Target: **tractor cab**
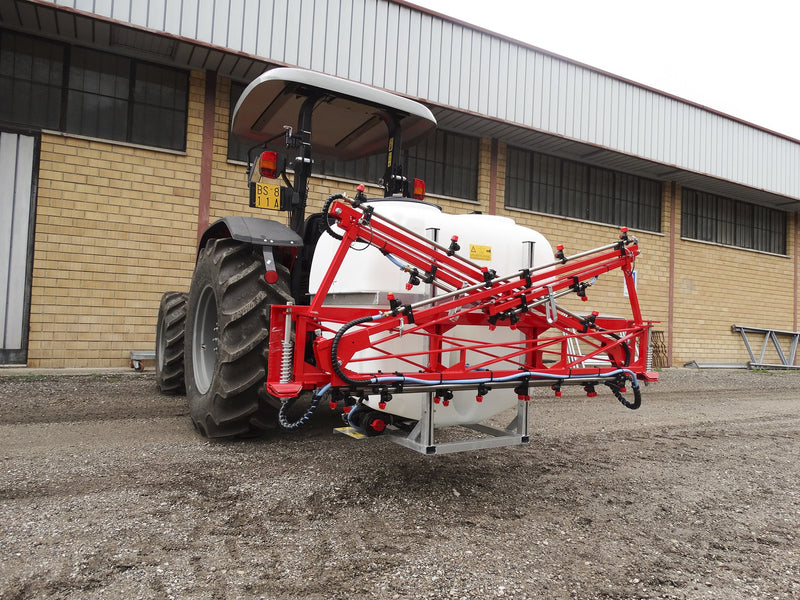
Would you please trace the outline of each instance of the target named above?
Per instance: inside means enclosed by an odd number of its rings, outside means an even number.
[[[302,236],[308,192],[308,181],[313,167],[313,154],[340,160],[349,160],[383,152],[386,157],[386,168],[381,181],[385,197],[397,196],[409,197],[418,184],[412,188],[400,162],[400,148],[414,143],[435,128],[436,121],[430,110],[418,102],[358,83],[315,72],[291,68],[276,68],[266,72],[249,84],[240,97],[233,111],[231,135],[254,144],[249,153],[248,174],[251,206],[273,211],[286,211],[290,212],[289,227]],[[294,181],[290,183],[287,173],[290,169],[294,174]],[[282,145],[285,149],[284,156],[277,151]]]

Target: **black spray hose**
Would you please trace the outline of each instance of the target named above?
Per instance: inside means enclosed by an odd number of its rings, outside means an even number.
[[[366,316],[351,321],[340,328],[334,337],[331,346],[331,357],[333,370],[342,380],[352,385],[360,385],[367,382],[364,380],[356,380],[351,378],[344,372],[339,363],[337,350],[342,337],[351,328],[364,323],[376,320],[379,316]],[[632,410],[638,409],[641,405],[641,388],[635,380],[632,380],[632,385],[634,397],[633,402],[627,401],[621,392],[619,384],[611,382],[606,382],[606,384],[611,390],[614,395],[623,406]],[[325,392],[321,391],[320,396]]]
[[[328,221],[328,216],[330,207],[334,201],[341,199],[347,199],[346,195],[339,193],[331,195],[327,198],[323,206],[322,212],[323,214],[323,221],[325,229],[329,235],[338,240],[342,240],[343,236],[333,230],[333,229]]]
[[[297,398],[284,399],[282,402],[278,412],[278,420],[281,427],[287,430],[293,431],[299,429],[308,423],[316,411],[319,405],[321,399],[330,387],[330,385],[324,387],[313,396],[311,404],[304,414],[294,421],[289,421],[287,414],[288,409],[296,402]]]
[[[359,385],[367,382],[363,381],[355,380],[347,376],[342,369],[339,363],[337,352],[339,343],[343,335],[351,328],[364,323],[375,320],[374,316],[365,316],[354,320],[341,327],[334,337],[331,346],[331,354],[332,366],[335,373],[339,377],[344,381],[352,385]]]
[[[338,356],[338,346],[344,334],[350,329],[358,325],[378,319],[381,316],[366,316],[358,318],[349,322],[340,328],[334,337],[331,346],[331,354],[332,366],[334,371],[340,379],[352,385],[360,385],[367,382],[364,380],[356,380],[351,378],[344,372],[339,363]],[[638,409],[641,405],[641,388],[636,381],[632,378],[632,385],[634,397],[633,402],[627,401],[620,391],[620,384],[609,382],[605,383],[611,390],[614,395],[623,406],[632,410]],[[320,398],[327,390],[327,386],[314,397],[317,404]],[[631,372],[631,377],[636,377]],[[312,413],[308,412],[305,414],[309,415]]]
[[[618,384],[610,382],[606,382],[606,384],[611,390],[614,395],[623,406],[632,410],[638,409],[641,405],[641,388],[634,380],[633,385],[634,402],[630,402],[623,396],[620,390],[620,386]]]

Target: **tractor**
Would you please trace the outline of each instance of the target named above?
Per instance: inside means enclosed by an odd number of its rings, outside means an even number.
[[[640,247],[625,227],[608,245],[571,255],[561,245],[554,249],[542,235],[503,216],[476,214],[448,214],[424,199],[424,182],[408,176],[400,162],[401,147],[417,142],[437,126],[432,112],[422,104],[366,85],[302,69],[275,67],[248,84],[233,110],[230,134],[251,143],[247,172],[249,204],[273,218],[229,216],[212,223],[201,237],[189,292],[165,292],[159,308],[156,341],[156,378],[162,393],[186,393],[193,425],[204,437],[221,438],[258,435],[276,426],[295,431],[309,422],[324,401],[344,419],[339,431],[357,439],[383,436],[426,455],[528,443],[530,396],[537,387],[560,398],[562,386],[581,385],[590,398],[606,387],[627,409],[641,406],[641,383],[658,380],[647,364],[651,323],[641,317],[633,270]],[[305,216],[314,154],[346,160],[382,153],[386,157],[381,198],[368,197],[365,186],[328,196],[320,212]],[[598,276],[621,269],[631,314],[623,317],[566,308],[566,297],[585,301]],[[495,423],[507,412],[511,421],[505,426]]]

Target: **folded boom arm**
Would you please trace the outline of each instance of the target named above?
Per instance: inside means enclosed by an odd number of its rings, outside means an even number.
[[[639,252],[638,243],[624,229],[617,242],[569,257],[560,246],[554,262],[501,276],[372,212],[371,207],[362,208],[340,200],[330,205],[329,216],[344,233],[337,251],[310,306],[273,306],[267,389],[274,397],[295,397],[305,390],[337,389],[364,394],[387,388],[396,392],[458,386],[477,386],[489,382],[498,387],[514,387],[524,380],[527,385],[551,385],[555,389],[566,383],[607,382],[623,390],[626,378],[638,392],[638,379],[655,380],[657,376],[647,370],[648,335],[651,322],[642,320],[633,279],[633,264]],[[386,308],[326,307],[325,298],[347,252],[354,242],[370,243],[387,256],[387,268],[401,268],[410,274],[410,282],[429,283],[439,294],[416,303],[404,304],[390,297]],[[574,293],[585,300],[587,290],[600,275],[621,268],[626,281],[632,318],[604,317],[595,312],[581,316],[558,306],[558,299]],[[392,345],[403,336],[423,336],[427,341],[423,350],[399,352]],[[280,341],[288,338],[294,328],[294,347],[307,350],[292,357],[292,371],[279,368],[287,362]],[[500,327],[520,331],[520,340],[493,341],[491,332]],[[387,375],[371,365],[389,359],[407,367]],[[471,338],[451,333],[457,325],[469,325],[480,334]],[[573,344],[584,348],[580,353],[571,348]]]

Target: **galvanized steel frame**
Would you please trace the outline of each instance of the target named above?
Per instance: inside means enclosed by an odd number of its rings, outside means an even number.
[[[732,325],[732,331],[741,335],[750,358],[748,365],[751,368],[778,369],[800,369],[800,365],[796,365],[798,343],[800,342],[800,332]],[[757,360],[748,338],[748,334],[755,334],[763,336],[760,352]],[[766,363],[764,359],[770,343],[772,344],[780,360],[780,364]],[[789,346],[788,357],[784,352],[779,338],[788,338]]]

